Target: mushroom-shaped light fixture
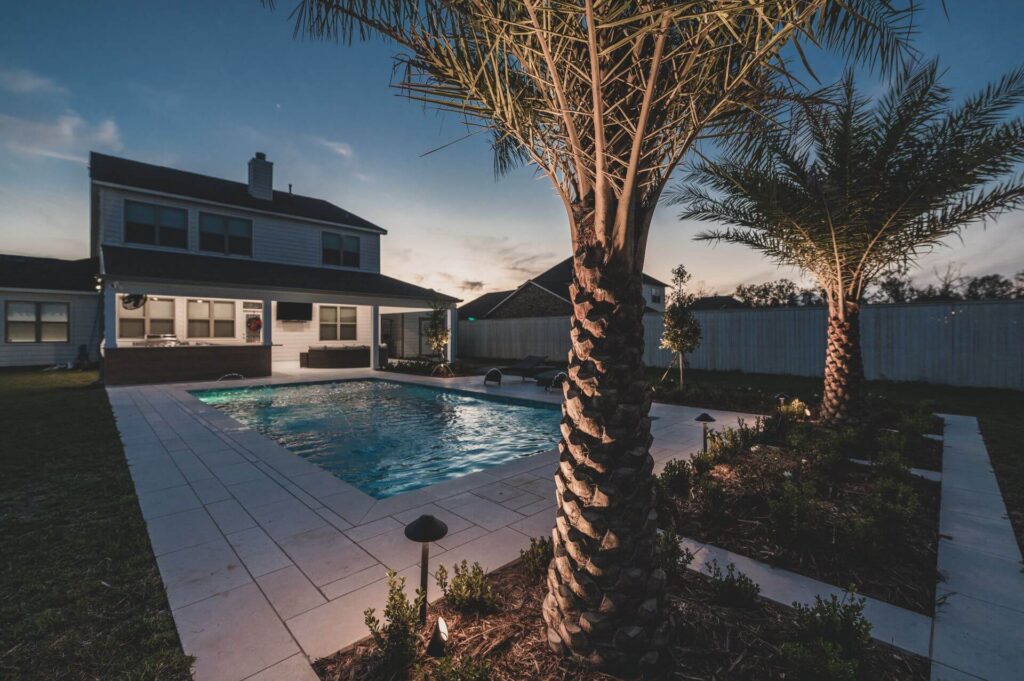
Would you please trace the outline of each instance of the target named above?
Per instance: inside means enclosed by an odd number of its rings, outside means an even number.
[[[786,393],[780,392],[773,397],[777,400],[779,406],[781,409],[790,398]]]
[[[426,624],[426,612],[428,576],[429,544],[446,536],[448,529],[446,524],[432,515],[422,515],[407,525],[404,531],[406,537],[411,540],[422,544],[421,565],[421,589],[424,596],[420,608],[420,618],[421,624]]]
[[[715,419],[706,413],[700,413],[694,420],[702,424],[702,452],[706,454],[707,452],[708,438],[708,424],[715,422]]]

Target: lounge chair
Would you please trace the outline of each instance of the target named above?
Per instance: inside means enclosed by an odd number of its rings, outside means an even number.
[[[551,369],[537,374],[533,377],[537,385],[544,388],[546,392],[559,388],[567,378],[566,372],[556,369]]]
[[[509,375],[517,375],[522,377],[523,381],[543,371],[543,364],[547,358],[546,356],[528,356],[515,364],[510,366],[501,368],[502,374]]]

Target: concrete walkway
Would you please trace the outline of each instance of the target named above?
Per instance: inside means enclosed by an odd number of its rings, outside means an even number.
[[[369,607],[382,608],[386,597],[385,570],[396,569],[413,589],[418,581],[420,548],[403,537],[404,524],[426,512],[447,522],[450,534],[431,547],[432,565],[479,561],[489,571],[517,558],[532,536],[548,536],[553,525],[555,452],[534,455],[439,484],[378,501],[190,395],[188,390],[212,387],[212,383],[107,388],[173,615],[186,653],[195,657],[196,681],[315,681],[309,661],[335,653],[366,636],[362,612]],[[484,388],[479,377],[445,380],[357,370],[298,370],[271,378],[218,384],[227,387],[373,377],[549,402],[560,402],[560,394],[546,393],[531,382]],[[656,462],[686,457],[700,446],[701,430],[693,420],[700,410],[657,404],[652,409]],[[754,416],[709,411],[725,426]]]
[[[938,568],[945,581],[939,582],[932,640],[932,681],[958,681],[972,679],[991,681],[1018,681],[1024,678],[1024,565],[976,418],[941,414],[945,422],[940,517]]]

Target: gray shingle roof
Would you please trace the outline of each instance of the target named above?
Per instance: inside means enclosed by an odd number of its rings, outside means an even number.
[[[95,291],[95,276],[98,272],[98,259],[65,260],[61,259],[0,254],[0,287],[6,288],[60,290],[69,291]]]
[[[108,245],[103,247],[104,266],[107,277],[121,277],[149,281],[251,286],[266,289],[290,289],[308,291],[378,295],[429,300],[437,296],[450,303],[459,299],[377,273],[283,264],[243,259],[170,252]]]
[[[386,230],[342,208],[323,200],[274,190],[272,200],[257,199],[248,193],[248,184],[92,152],[90,156],[90,176],[92,180],[246,208],[332,223],[342,226],[350,226],[385,234]]]

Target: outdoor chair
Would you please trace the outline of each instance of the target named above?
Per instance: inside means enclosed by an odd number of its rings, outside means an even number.
[[[547,358],[546,356],[533,356],[531,355],[510,366],[501,368],[501,373],[507,375],[514,375],[521,376],[523,381],[535,375],[543,370],[543,364]]]

